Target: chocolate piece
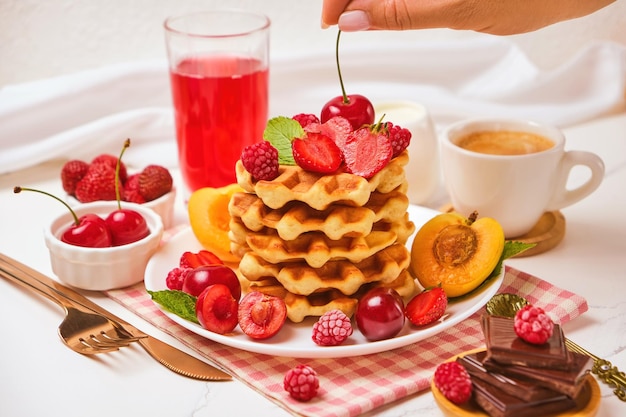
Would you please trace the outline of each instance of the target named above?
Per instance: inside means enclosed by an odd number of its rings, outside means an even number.
[[[590,371],[593,365],[593,361],[590,357],[580,354],[574,352],[570,352],[571,358],[570,369],[568,370],[537,368],[532,368],[519,365],[503,365],[490,359],[484,360],[483,365],[489,372],[494,372],[518,378],[522,378],[528,381],[533,381],[542,386],[575,398],[584,384],[585,375]]]
[[[555,369],[568,369],[570,359],[565,345],[563,332],[559,325],[555,324],[552,336],[546,343],[539,345],[529,343],[518,337],[514,329],[514,319],[510,318],[494,316],[483,316],[482,323],[487,349],[487,359],[497,361],[498,363]]]
[[[486,356],[486,352],[482,351],[477,353],[467,354],[457,358],[457,362],[463,365],[470,375],[473,381],[479,379],[497,387],[506,393],[525,401],[536,401],[556,396],[554,391],[542,386],[537,385],[537,383],[525,379],[508,376],[495,372],[490,372],[484,367],[482,363]]]
[[[503,417],[514,416],[516,417],[541,416],[554,413],[559,413],[572,408],[576,407],[576,402],[568,396],[556,393],[552,397],[529,402],[510,395],[501,390],[497,387],[487,383],[479,379],[472,380],[474,388],[473,397],[475,402],[492,417]]]

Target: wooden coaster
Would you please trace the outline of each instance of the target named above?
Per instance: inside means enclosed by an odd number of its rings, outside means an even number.
[[[528,243],[535,243],[536,246],[519,254],[515,257],[527,257],[546,252],[555,247],[559,244],[565,235],[566,223],[563,214],[559,211],[552,211],[544,213],[535,226],[526,234],[510,240]]]
[[[517,241],[525,243],[534,243],[537,245],[515,256],[519,258],[531,256],[546,252],[555,247],[561,242],[565,235],[566,223],[564,216],[560,211],[545,212],[533,228],[529,232],[524,235],[507,240]],[[441,208],[440,211],[445,212],[453,211],[452,205],[448,204]]]

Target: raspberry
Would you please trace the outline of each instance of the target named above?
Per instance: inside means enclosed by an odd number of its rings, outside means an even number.
[[[190,270],[187,268],[180,268],[176,267],[169,271],[166,278],[166,284],[168,289],[173,290],[177,290],[182,291],[183,283],[186,272]]]
[[[245,147],[242,152],[241,156],[241,160],[244,167],[256,180],[272,180],[278,176],[278,170],[279,166],[278,159],[278,151],[266,140]]]
[[[386,126],[388,131],[388,135],[393,149],[393,153],[392,158],[394,158],[402,152],[409,146],[412,135],[408,129],[395,125],[387,121]]]
[[[284,389],[294,398],[297,400],[305,402],[310,400],[317,395],[317,391],[319,387],[319,381],[316,372],[308,365],[299,364],[294,368],[288,371],[285,376],[283,382]]]
[[[552,336],[554,325],[553,321],[541,308],[530,305],[526,305],[516,313],[514,320],[514,329],[517,335],[528,343],[535,344],[543,344]]]
[[[459,362],[446,362],[439,365],[436,369],[434,375],[434,381],[435,385],[439,390],[447,399],[456,404],[460,404],[464,403],[470,399],[472,392],[472,385],[470,377],[465,368]]]
[[[76,184],[81,180],[88,170],[89,166],[86,162],[79,160],[72,160],[65,163],[61,171],[61,176],[62,184],[64,191],[73,196],[75,194]]]
[[[312,123],[320,123],[319,119],[316,115],[312,114],[299,113],[291,118],[297,121],[298,121],[303,128]]]
[[[350,336],[353,332],[350,320],[341,310],[331,310],[322,315],[313,327],[312,338],[315,343],[322,346],[335,346],[340,344]]]

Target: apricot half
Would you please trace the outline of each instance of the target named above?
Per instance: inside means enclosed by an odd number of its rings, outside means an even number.
[[[232,195],[236,192],[244,191],[236,184],[232,184],[227,186],[219,188],[215,188],[207,187],[196,190],[191,195],[188,202],[188,212],[191,228],[195,236],[204,248],[214,253],[223,261],[227,263],[232,262],[238,262],[239,258],[230,252],[230,240],[228,236],[230,219],[228,207]]]
[[[491,273],[497,265],[503,252],[505,239],[501,225],[496,220],[487,217],[478,219],[476,213],[466,217],[454,212],[438,214],[423,225],[418,231],[412,245],[410,270],[423,287],[427,288],[441,285],[448,297],[457,297],[468,293],[479,286]]]

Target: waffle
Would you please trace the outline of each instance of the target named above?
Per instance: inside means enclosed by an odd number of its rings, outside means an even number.
[[[358,263],[395,243],[404,244],[416,228],[406,214],[397,221],[391,223],[382,221],[374,224],[372,231],[365,236],[345,237],[335,240],[328,238],[324,232],[311,232],[303,234],[292,240],[282,240],[275,229],[265,228],[257,232],[249,230],[239,219],[231,218],[229,235],[231,242],[231,252],[241,257],[249,250],[253,251],[265,261],[275,264],[286,262],[305,261],[309,267],[320,268],[327,262],[333,260],[347,260],[354,263]]]
[[[306,171],[296,166],[280,166],[278,177],[270,181],[261,180],[257,182],[244,168],[240,159],[237,163],[236,168],[237,183],[247,192],[254,193],[270,208],[277,209],[292,201],[303,201],[315,210],[326,210],[331,204],[340,203],[345,205],[359,207],[365,205],[373,191],[387,193],[392,191],[405,182],[404,166],[408,163],[408,154],[405,150],[369,180],[362,177],[344,172],[333,174],[320,174]]]
[[[272,209],[265,205],[259,197],[250,193],[235,193],[230,200],[229,211],[231,217],[240,219],[249,230],[257,232],[267,228],[275,229],[280,238],[286,240],[293,240],[306,232],[323,232],[331,239],[337,240],[343,237],[352,236],[365,236],[371,232],[374,223],[381,221],[389,222],[402,217],[406,212],[409,203],[406,193],[406,182],[389,193],[373,192],[365,205],[361,207],[353,207],[342,205],[333,205],[324,210],[314,210],[305,203],[297,201],[290,202],[278,209]]]
[[[410,255],[408,250],[403,244],[394,244],[359,262],[355,263],[345,260],[328,261],[320,268],[312,268],[304,261],[273,264],[264,260],[260,255],[254,252],[246,252],[242,258],[239,267],[240,273],[247,279],[251,281],[265,280],[269,278],[274,278],[289,292],[299,295],[309,295],[317,291],[335,289],[346,295],[353,295],[364,284],[374,282],[389,283],[398,277],[402,271],[406,269],[410,261]]]
[[[403,297],[408,298],[412,297],[415,293],[417,288],[414,279],[405,269],[400,275],[390,282],[386,283],[381,283],[367,284],[361,287],[357,293],[351,296],[347,296],[335,289],[319,291],[307,296],[290,293],[280,283],[272,279],[250,283],[249,291],[258,291],[283,298],[287,307],[287,316],[293,322],[298,323],[302,321],[308,316],[320,316],[329,311],[336,309],[343,311],[349,318],[355,313],[359,298],[373,286],[381,286],[393,288]]]

